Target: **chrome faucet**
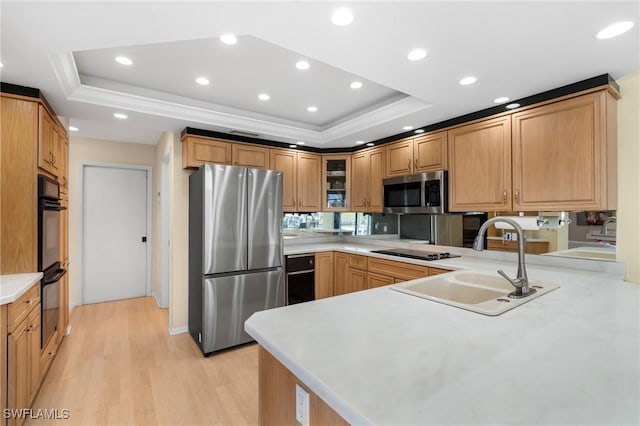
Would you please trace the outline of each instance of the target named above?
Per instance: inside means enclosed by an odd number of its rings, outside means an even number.
[[[614,216],[610,216],[612,217],[607,218],[604,222],[601,229],[601,235],[608,235],[608,225],[613,222],[617,223],[617,218]]]
[[[530,290],[525,265],[525,246],[526,242],[524,232],[519,224],[512,219],[498,216],[488,220],[480,227],[478,234],[475,238],[473,245],[473,249],[481,252],[484,248],[484,237],[488,227],[496,222],[503,222],[509,224],[515,229],[518,236],[518,264],[517,277],[514,279],[510,278],[503,270],[496,271],[515,287],[515,291],[509,294],[510,297],[517,298],[521,298],[526,297],[535,292],[535,288]]]

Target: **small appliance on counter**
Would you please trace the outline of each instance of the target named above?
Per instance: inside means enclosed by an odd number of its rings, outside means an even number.
[[[278,171],[219,165],[207,163],[189,177],[189,332],[205,355],[254,340],[244,331],[244,322],[255,312],[285,305],[285,274],[283,266],[282,209],[282,172]]]

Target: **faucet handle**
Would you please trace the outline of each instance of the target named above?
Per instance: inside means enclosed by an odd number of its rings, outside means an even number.
[[[523,284],[522,280],[518,278],[514,279],[510,278],[503,270],[497,270],[498,274],[499,274],[508,281],[515,287],[520,289],[523,285]]]

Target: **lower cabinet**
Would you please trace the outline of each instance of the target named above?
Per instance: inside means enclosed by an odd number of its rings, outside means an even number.
[[[348,293],[348,289],[347,285],[349,269],[349,255],[344,253],[338,252],[334,252],[334,295],[339,295]]]
[[[487,239],[487,249],[501,251],[518,252],[518,241],[501,240],[497,240]],[[525,253],[530,254],[541,254],[549,252],[549,241],[527,241],[525,247]]]
[[[390,276],[380,274],[371,272],[367,272],[367,288],[369,289],[388,285],[393,284],[396,282],[394,278]]]
[[[7,405],[7,409],[24,409],[29,408],[39,388],[41,382],[40,361],[40,284],[39,282],[14,302],[8,305],[7,310],[8,325],[7,352]],[[12,417],[7,420],[10,426],[23,424],[23,419]]]
[[[349,424],[320,398],[306,387],[297,377],[261,346],[259,350],[259,422],[260,426],[275,425],[298,425],[296,418],[296,385],[301,386],[309,395],[309,426],[324,425],[345,426]]]
[[[334,259],[334,252],[321,252],[315,254],[315,274],[314,278],[315,288],[315,299],[320,299],[333,296],[334,294],[334,265],[333,267]]]

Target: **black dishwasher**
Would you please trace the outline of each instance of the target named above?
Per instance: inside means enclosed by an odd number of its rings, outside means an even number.
[[[286,284],[287,304],[290,305],[315,300],[315,277],[315,254],[302,254],[300,255],[291,255],[286,257]]]

